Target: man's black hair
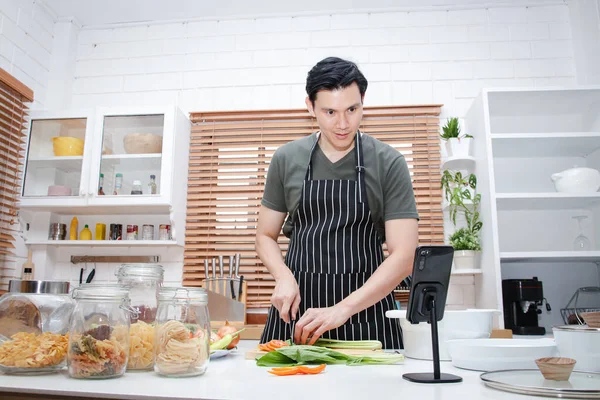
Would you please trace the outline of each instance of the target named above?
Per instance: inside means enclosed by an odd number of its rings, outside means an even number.
[[[361,97],[365,94],[368,84],[367,80],[360,71],[355,63],[336,57],[328,57],[317,63],[308,73],[306,84],[306,91],[309,98],[313,105],[315,101],[318,91],[323,90],[337,90],[345,88],[356,82],[360,91]]]

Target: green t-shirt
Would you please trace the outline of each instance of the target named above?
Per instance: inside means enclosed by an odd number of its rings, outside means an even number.
[[[411,218],[419,219],[411,179],[406,161],[399,151],[363,132],[362,139],[367,197],[373,220],[381,237],[385,242],[385,221],[396,219]],[[276,150],[270,163],[262,201],[262,205],[276,211],[293,215],[299,203],[312,146],[317,139],[317,135],[313,132],[310,136],[287,143]],[[317,145],[312,161],[313,180],[353,180],[357,180],[355,150],[351,151],[336,163],[332,163]]]

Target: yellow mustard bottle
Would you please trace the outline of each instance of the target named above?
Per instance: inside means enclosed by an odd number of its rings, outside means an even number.
[[[69,239],[72,240],[78,240],[78,221],[77,217],[73,217],[72,222],[71,220]]]
[[[80,240],[92,240],[92,234],[88,227],[87,223],[82,231],[81,230],[80,236]]]

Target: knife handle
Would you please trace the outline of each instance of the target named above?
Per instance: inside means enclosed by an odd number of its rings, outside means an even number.
[[[209,268],[209,260],[207,259],[204,260],[205,275],[205,279],[208,281],[210,277]]]
[[[229,256],[229,278],[232,278],[234,270],[235,265],[234,264],[234,256]]]
[[[235,256],[235,277],[239,277],[240,259],[241,255],[240,253],[236,253]]]
[[[212,261],[212,277],[215,278],[216,278],[216,260],[213,256]]]
[[[224,275],[224,270],[223,272],[224,267],[223,262],[223,256],[221,255],[218,256],[219,266],[219,277],[221,277],[221,279]]]

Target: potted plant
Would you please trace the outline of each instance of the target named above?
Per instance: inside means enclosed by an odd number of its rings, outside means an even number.
[[[448,202],[450,218],[455,228],[457,224],[456,219],[459,213],[463,215],[465,220],[466,226],[455,231],[449,238],[450,244],[455,248],[454,259],[454,264],[457,269],[474,269],[479,267],[479,259],[481,248],[479,233],[483,225],[480,219],[479,207],[481,199],[481,194],[476,194],[476,190],[477,180],[476,175],[472,174],[464,177],[460,171],[454,172],[445,169],[442,176],[441,185],[444,190],[445,197]]]
[[[454,117],[447,120],[446,125],[442,127],[443,134],[439,136],[445,141],[447,157],[468,157],[470,154],[471,142],[473,138],[471,135],[465,134],[461,134],[460,124],[458,118]]]

